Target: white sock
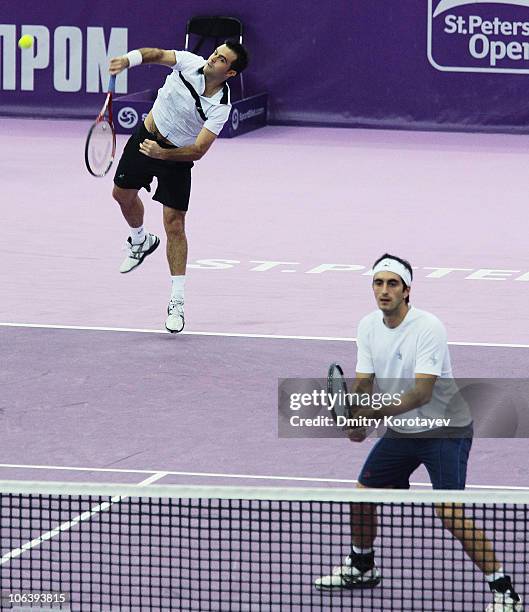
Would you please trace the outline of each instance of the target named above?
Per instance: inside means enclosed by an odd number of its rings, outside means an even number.
[[[505,576],[505,572],[501,566],[497,571],[491,574],[485,574],[485,578],[486,582],[492,582],[496,580]]]
[[[184,297],[185,275],[178,275],[176,276],[171,276],[172,281],[171,298],[172,299],[174,298],[183,301]]]
[[[352,548],[354,553],[359,554],[368,554],[374,551],[372,547],[366,548],[361,548],[354,545],[353,546]]]
[[[142,244],[145,239],[146,236],[143,224],[141,227],[135,228],[130,227],[130,235],[131,241],[133,245]]]

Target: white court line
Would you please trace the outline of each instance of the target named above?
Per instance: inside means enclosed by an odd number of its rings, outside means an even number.
[[[80,523],[88,520],[98,513],[108,510],[111,506],[124,500],[127,497],[117,496],[113,496],[110,501],[99,504],[67,521],[27,542],[3,555],[0,559],[0,566],[20,556],[25,552],[76,526]],[[148,478],[134,486],[140,487],[148,485],[166,476],[166,472],[158,472],[153,474]]]
[[[306,477],[283,476],[261,475],[196,472],[128,469],[118,468],[114,469],[110,468],[73,467],[63,466],[25,465],[23,464],[0,464],[0,468],[41,469],[46,470],[79,471],[142,474],[162,474],[166,476],[204,477],[261,480],[294,481],[299,482],[315,482],[356,484],[358,480],[348,479],[318,478]],[[517,490],[524,491],[529,490],[529,486],[481,485],[466,485],[467,489],[502,490]],[[414,486],[431,488],[431,483],[412,483],[413,487]]]
[[[248,338],[278,339],[299,340],[324,341],[351,342],[356,342],[356,338],[352,337],[329,337],[293,335],[255,334],[249,333],[227,332],[219,332],[183,331],[180,335],[225,337]],[[162,330],[108,327],[63,325],[47,324],[13,323],[0,322],[0,327],[40,328],[45,329],[53,329],[76,330],[99,331],[142,333],[159,334],[167,335],[168,331]],[[497,343],[479,342],[451,341],[447,344],[454,346],[467,346],[484,347],[507,348],[529,348],[529,344]]]

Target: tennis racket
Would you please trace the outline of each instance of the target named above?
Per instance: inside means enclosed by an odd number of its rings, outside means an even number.
[[[116,75],[111,75],[105,102],[100,112],[88,133],[85,145],[85,160],[86,166],[90,174],[96,177],[102,177],[106,175],[112,165],[114,158],[116,146],[116,140],[112,114],[112,96],[114,95]]]
[[[334,363],[329,366],[327,381],[327,390],[330,406],[331,404],[331,412],[335,422],[339,423],[338,417],[350,418],[352,413],[350,403],[346,397],[347,391],[347,386],[343,371],[339,364]],[[335,403],[333,405],[331,401]]]

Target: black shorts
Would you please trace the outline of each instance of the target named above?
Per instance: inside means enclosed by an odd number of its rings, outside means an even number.
[[[116,186],[126,189],[139,189],[144,188],[150,192],[150,184],[155,176],[158,180],[158,186],[152,198],[168,207],[187,212],[189,202],[191,186],[191,170],[193,162],[183,162],[154,159],[142,154],[139,150],[139,145],[144,139],[156,140],[155,136],[149,132],[142,123],[128,140],[116,170],[114,180]],[[177,148],[175,146],[161,142],[157,143],[163,148]]]

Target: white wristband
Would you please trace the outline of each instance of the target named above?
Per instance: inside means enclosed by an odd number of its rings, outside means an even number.
[[[137,66],[141,64],[143,60],[140,50],[136,49],[137,50],[130,51],[124,56],[128,58],[129,64],[129,68],[131,68]]]

